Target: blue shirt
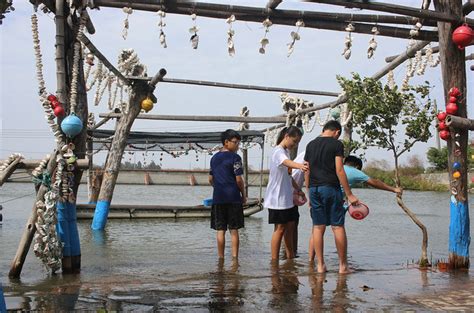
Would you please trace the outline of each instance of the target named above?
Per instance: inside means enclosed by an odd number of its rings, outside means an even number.
[[[236,176],[240,176],[243,175],[242,161],[239,155],[230,151],[220,151],[211,158],[210,165],[210,170],[209,174],[213,177],[213,204],[238,203],[242,202],[241,193],[236,181]]]
[[[371,178],[368,176],[363,172],[354,167],[350,166],[344,165],[344,170],[346,174],[348,182],[350,187],[352,187],[355,185],[362,183],[365,183]]]

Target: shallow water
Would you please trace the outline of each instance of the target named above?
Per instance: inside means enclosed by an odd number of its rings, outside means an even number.
[[[216,257],[215,234],[209,227],[209,219],[109,220],[105,232],[92,232],[89,221],[79,221],[82,256],[82,271],[80,275],[49,275],[30,251],[20,281],[8,280],[8,271],[33,203],[33,185],[8,183],[0,189],[0,203],[24,195],[29,195],[3,204],[4,223],[0,228],[0,276],[9,309],[33,309],[50,310],[95,309],[153,311],[221,311],[295,311],[326,310],[346,311],[376,309],[394,310],[420,308],[412,299],[445,290],[471,287],[470,272],[450,274],[433,271],[421,271],[406,264],[420,257],[421,233],[397,205],[393,194],[369,189],[356,189],[355,194],[370,206],[370,215],[361,222],[347,217],[346,223],[349,241],[349,260],[356,273],[349,275],[337,275],[337,256],[331,231],[326,232],[326,260],[329,271],[326,275],[315,274],[311,265],[307,263],[308,252],[307,244],[311,227],[308,208],[301,207],[299,257],[294,261],[280,261],[279,265],[271,265],[269,244],[273,227],[267,224],[267,212],[263,211],[247,219],[241,234],[239,263],[232,260],[227,249],[225,262],[219,262]],[[447,258],[449,217],[449,195],[445,193],[423,192],[405,192],[404,199],[407,205],[416,212],[427,227],[430,235],[429,250],[433,260]],[[211,188],[203,186],[153,186],[117,185],[113,203],[196,204],[211,194]],[[80,186],[79,203],[88,200],[85,186]],[[258,188],[251,188],[250,196],[258,196]]]

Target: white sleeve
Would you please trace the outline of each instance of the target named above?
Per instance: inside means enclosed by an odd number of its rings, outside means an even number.
[[[289,159],[288,155],[286,154],[284,149],[280,148],[281,149],[276,149],[273,155],[273,159],[275,163],[278,166],[285,166],[281,164],[286,160]]]

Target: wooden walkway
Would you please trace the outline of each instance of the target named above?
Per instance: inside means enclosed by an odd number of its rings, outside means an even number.
[[[112,204],[111,203],[108,219],[134,219],[157,218],[208,218],[211,214],[211,207],[202,205],[192,206],[154,205],[113,204]],[[95,204],[77,204],[77,219],[92,219],[95,211]],[[248,203],[244,207],[244,216],[247,217],[263,210],[262,204],[256,199],[249,199]]]

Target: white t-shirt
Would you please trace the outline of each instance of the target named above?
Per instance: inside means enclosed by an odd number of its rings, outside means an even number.
[[[290,158],[287,150],[278,145],[273,151],[270,163],[270,168],[269,179],[265,194],[264,207],[277,210],[289,209],[293,207],[293,191],[291,177],[288,172],[288,168],[282,164],[284,161]]]
[[[292,169],[292,176],[299,188],[302,189],[304,185],[304,176],[305,176],[303,171],[299,169]],[[294,162],[299,163],[304,163],[305,150],[299,154],[297,156],[294,160]]]

